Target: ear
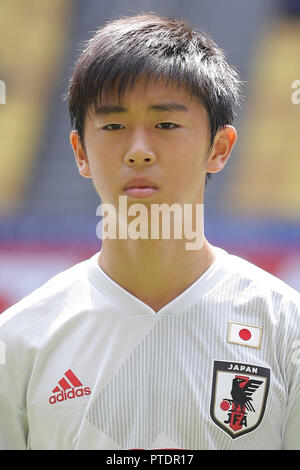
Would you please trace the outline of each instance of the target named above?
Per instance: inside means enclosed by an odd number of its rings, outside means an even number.
[[[70,141],[75,157],[79,172],[83,177],[87,178],[91,178],[91,174],[89,162],[88,160],[86,151],[83,147],[79,138],[78,133],[76,130],[72,130],[70,134]]]
[[[216,173],[222,170],[227,162],[230,156],[233,147],[237,140],[237,134],[236,130],[233,126],[227,125],[218,131],[214,139],[214,141],[209,157],[207,161],[206,169],[208,173]]]

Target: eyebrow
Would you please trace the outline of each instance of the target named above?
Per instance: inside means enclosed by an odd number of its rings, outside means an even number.
[[[161,103],[155,104],[148,106],[147,111],[162,111],[160,112],[167,111],[188,111],[188,108],[184,105],[179,103],[173,102],[169,102],[167,103]],[[120,106],[116,106],[108,104],[105,105],[97,106],[94,113],[98,116],[111,114],[116,113],[123,113],[128,111],[128,109],[124,107]]]

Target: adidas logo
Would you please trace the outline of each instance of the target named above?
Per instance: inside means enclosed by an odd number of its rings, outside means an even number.
[[[49,403],[54,404],[58,402],[61,402],[66,400],[84,396],[84,395],[88,395],[92,392],[89,387],[83,387],[83,385],[70,368],[69,370],[65,372],[64,377],[58,382],[59,386],[57,386],[51,391],[56,395],[51,395],[49,398]]]

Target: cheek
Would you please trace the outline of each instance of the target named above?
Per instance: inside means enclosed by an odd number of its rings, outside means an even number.
[[[98,194],[101,198],[105,196],[106,190],[107,182],[111,180],[110,170],[110,166],[106,163],[106,159],[102,158],[102,155],[96,154],[91,152],[88,155],[89,163],[93,184]]]
[[[205,170],[206,155],[203,149],[195,147],[196,146],[184,146],[184,151],[177,153],[177,157],[172,163],[170,168],[172,172],[177,173],[178,183],[180,180],[189,181],[192,185],[192,182],[200,176]]]
[[[177,189],[175,190],[179,198],[181,193],[188,199],[194,199],[204,185],[206,170],[206,155],[204,149],[198,150],[193,147],[190,147],[185,150],[176,161],[170,166],[170,177],[172,174],[173,187]]]
[[[94,136],[89,140],[89,144],[87,147],[87,155],[89,160],[92,176],[94,179],[101,180],[105,180],[109,174],[112,169],[112,163],[114,160],[111,153],[107,147],[103,145],[100,139]]]
[[[189,203],[197,198],[200,190],[201,190],[201,182],[203,178],[201,178],[201,169],[197,166],[192,164],[186,159],[183,165],[173,165],[171,170],[166,179],[167,181],[167,187],[169,188],[168,195],[170,199],[170,203]]]

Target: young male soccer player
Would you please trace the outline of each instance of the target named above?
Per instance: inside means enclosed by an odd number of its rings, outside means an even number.
[[[250,263],[210,244],[205,237],[199,250],[187,250],[185,237],[169,239],[114,237],[104,239],[100,253],[57,275],[0,316],[0,339],[5,346],[5,360],[0,366],[0,446],[4,449],[280,449],[300,449],[300,372],[297,347],[300,336],[300,295],[281,281]],[[136,202],[149,209],[156,204],[188,206],[194,209],[203,203],[206,175],[222,170],[236,141],[236,131],[232,126],[234,106],[238,98],[239,80],[219,48],[207,37],[193,30],[181,20],[161,17],[151,13],[122,18],[105,24],[87,44],[76,65],[69,92],[69,109],[74,127],[70,139],[81,175],[91,178],[102,202],[118,209],[120,196],[126,196],[129,210]]]

